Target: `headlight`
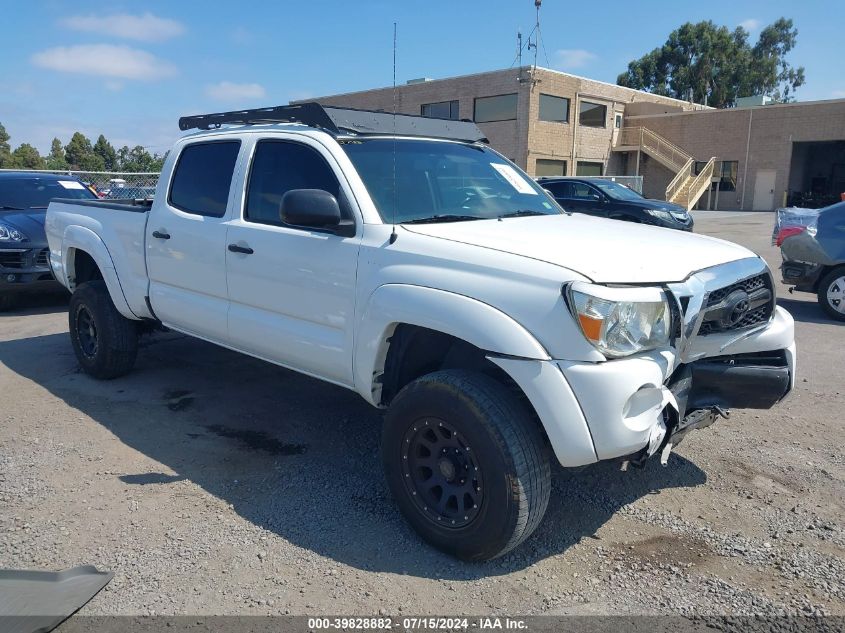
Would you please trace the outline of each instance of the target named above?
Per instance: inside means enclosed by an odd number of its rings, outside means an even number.
[[[569,305],[584,335],[601,353],[610,358],[622,357],[644,351],[669,345],[671,333],[671,312],[666,294],[662,289],[654,287],[636,287],[616,288],[575,281],[568,287]]]
[[[0,242],[18,242],[26,240],[27,238],[24,234],[14,227],[4,224],[0,224]]]
[[[655,209],[648,209],[647,212],[654,217],[664,220],[669,221],[673,220],[672,214],[668,211]]]

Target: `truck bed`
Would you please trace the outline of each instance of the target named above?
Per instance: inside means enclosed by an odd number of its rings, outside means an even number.
[[[118,295],[115,304],[120,312],[129,318],[148,318],[152,316],[146,302],[148,283],[145,259],[145,237],[147,220],[152,203],[151,199],[84,200],[54,199],[49,204],[45,226],[50,252],[51,267],[57,280],[72,291],[75,285],[74,264],[77,248],[93,256],[113,296]],[[126,303],[118,300],[122,296]]]

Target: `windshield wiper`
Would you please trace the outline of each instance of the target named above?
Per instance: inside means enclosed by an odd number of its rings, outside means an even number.
[[[429,223],[452,222],[469,221],[474,220],[491,219],[478,216],[450,214],[441,214],[432,216],[414,219],[401,222],[401,224],[420,224]]]
[[[512,212],[500,215],[498,217],[499,221],[504,218],[523,217],[534,216],[549,215],[540,211],[532,210],[526,210],[519,210]]]

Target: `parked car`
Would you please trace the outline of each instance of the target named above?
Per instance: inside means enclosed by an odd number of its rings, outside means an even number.
[[[345,387],[386,412],[380,444],[387,482],[402,512],[415,529],[433,545],[467,560],[484,560],[504,554],[523,542],[541,523],[551,492],[550,457],[568,468],[610,459],[640,464],[656,454],[665,463],[673,447],[691,430],[709,425],[729,408],[769,408],[785,397],[794,384],[795,347],[792,316],[776,305],[773,280],[765,261],[743,247],[709,237],[564,213],[531,178],[489,146],[475,123],[328,107],[312,104],[182,118],[179,128],[204,130],[179,139],[166,159],[155,198],[147,204],[111,201],[50,203],[47,225],[54,273],[73,292],[69,312],[70,340],[83,371],[105,380],[129,373],[136,359],[140,329],[159,324]]]
[[[61,290],[62,286],[55,281],[49,265],[49,252],[44,227],[47,205],[52,198],[66,198],[84,200],[93,200],[97,197],[77,179],[70,176],[60,176],[22,172],[0,172],[0,311],[11,309],[21,293],[26,293]]]
[[[777,215],[775,243],[780,246],[783,259],[781,267],[783,283],[794,285],[794,290],[815,293],[822,308],[832,318],[845,322],[845,201],[820,210],[788,209],[779,210]]]
[[[555,199],[565,210],[601,217],[688,231],[693,231],[694,221],[685,208],[669,202],[645,198],[637,192],[622,184],[606,179],[582,177],[549,177],[536,179],[538,183],[552,194]]]

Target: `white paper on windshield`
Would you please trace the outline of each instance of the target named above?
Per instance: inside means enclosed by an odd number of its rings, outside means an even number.
[[[76,181],[62,181],[58,181],[59,185],[66,189],[84,189],[84,186],[80,183]]]
[[[491,166],[510,184],[514,189],[520,193],[526,194],[537,195],[537,193],[525,179],[521,176],[509,165],[503,164],[491,163]]]

